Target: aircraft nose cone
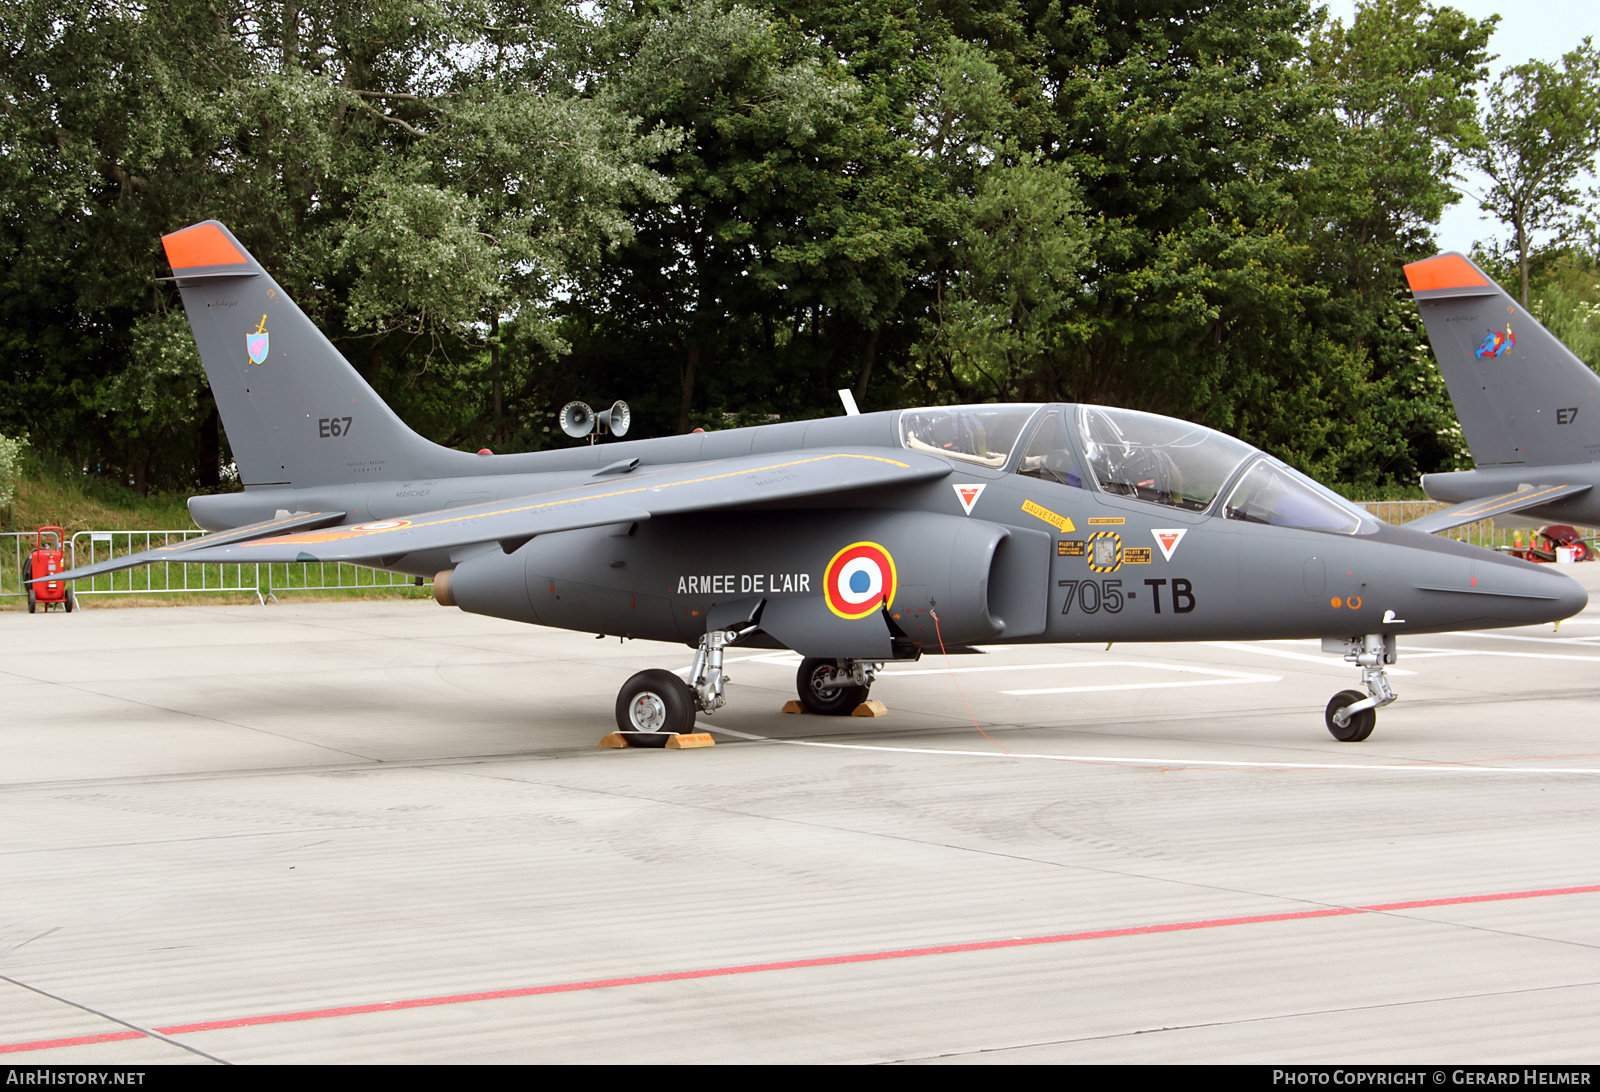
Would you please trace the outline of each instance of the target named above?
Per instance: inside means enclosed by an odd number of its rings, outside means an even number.
[[[1568,618],[1580,612],[1586,608],[1589,598],[1587,589],[1570,577],[1558,572],[1550,574],[1560,579],[1561,589],[1558,609],[1560,618]]]
[[[1508,561],[1500,564],[1476,566],[1478,590],[1488,593],[1496,599],[1495,611],[1505,617],[1508,624],[1535,624],[1560,621],[1582,611],[1588,603],[1588,592],[1582,585],[1552,565]]]

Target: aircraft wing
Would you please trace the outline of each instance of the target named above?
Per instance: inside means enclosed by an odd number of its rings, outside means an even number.
[[[53,580],[69,580],[158,561],[221,563],[267,563],[308,561],[384,562],[410,553],[498,541],[509,550],[538,534],[640,520],[659,516],[824,495],[862,488],[913,484],[945,477],[953,470],[945,459],[912,453],[866,450],[790,451],[609,475],[579,486],[493,502],[347,526],[307,528],[239,541],[240,529],[52,575]]]
[[[1480,520],[1549,504],[1591,490],[1592,484],[1561,484],[1557,485],[1541,485],[1529,490],[1515,491],[1491,497],[1477,499],[1452,506],[1403,524],[1408,528],[1431,533],[1442,531]]]
[[[342,522],[348,515],[342,511],[302,513],[284,518],[260,522],[209,535],[114,558],[72,569],[70,578],[63,573],[49,575],[48,580],[85,578],[156,562],[201,560],[188,555],[212,547],[281,535],[294,531],[318,528]],[[46,578],[42,577],[29,582],[42,583]]]

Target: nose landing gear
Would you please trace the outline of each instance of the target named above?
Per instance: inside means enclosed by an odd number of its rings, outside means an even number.
[[[1323,639],[1323,651],[1342,653],[1345,659],[1362,667],[1362,684],[1367,688],[1367,697],[1354,690],[1342,691],[1331,699],[1325,711],[1325,722],[1330,733],[1340,742],[1358,742],[1366,740],[1374,729],[1377,709],[1392,703],[1396,698],[1385,672],[1386,665],[1394,663],[1397,657],[1394,637],[1390,635],[1372,634],[1361,637],[1342,639]]]

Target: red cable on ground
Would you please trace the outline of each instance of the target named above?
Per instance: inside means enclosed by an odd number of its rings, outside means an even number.
[[[948,663],[948,654],[943,643],[938,616],[935,609],[928,612],[935,622],[936,634],[947,669],[950,673],[951,680],[974,727],[985,739],[1003,753],[1012,754],[1009,750],[990,737],[981,727],[973,714],[957,681],[953,670]]]

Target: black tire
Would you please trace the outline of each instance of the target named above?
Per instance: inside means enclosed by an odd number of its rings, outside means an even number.
[[[695,704],[692,690],[676,675],[663,669],[652,669],[637,673],[626,682],[619,692],[615,708],[616,721],[619,729],[637,742],[658,740],[663,747],[669,735],[692,733],[695,729]]]
[[[1376,710],[1370,708],[1352,715],[1344,726],[1339,726],[1334,719],[1335,712],[1364,699],[1368,696],[1352,689],[1336,694],[1330,701],[1326,709],[1325,720],[1328,729],[1335,739],[1344,742],[1362,742],[1370,736],[1375,726]]]
[[[821,658],[806,658],[798,669],[796,686],[799,700],[808,712],[816,715],[848,716],[863,702],[867,700],[870,688],[866,686],[852,685],[830,687],[823,682],[827,672],[835,669],[837,661]]]
[[[65,612],[70,613],[75,609],[75,598],[71,589],[66,589],[64,595]]]

